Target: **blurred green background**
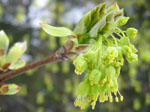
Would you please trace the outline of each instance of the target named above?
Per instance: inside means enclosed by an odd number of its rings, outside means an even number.
[[[16,95],[12,96],[0,96],[0,105],[2,112],[150,112],[150,0],[4,0],[0,0],[0,30],[3,29],[8,35],[12,45],[16,42],[26,40],[28,43],[28,49],[26,53],[23,57],[28,63],[38,60],[52,54],[56,50],[68,40],[65,38],[56,38],[50,37],[45,32],[41,30],[39,23],[42,22],[46,22],[52,25],[57,26],[65,26],[69,28],[73,29],[75,25],[83,15],[84,13],[93,8],[100,3],[107,1],[109,1],[109,4],[113,3],[117,1],[120,7],[120,8],[124,8],[125,15],[130,17],[129,23],[121,28],[133,27],[137,28],[139,31],[138,37],[132,41],[136,46],[139,51],[139,61],[133,64],[125,63],[121,71],[121,74],[119,78],[119,89],[124,97],[124,101],[117,103],[113,102],[113,103],[108,102],[104,103],[97,103],[95,110],[91,110],[91,108],[86,109],[81,111],[80,109],[74,107],[73,103],[75,99],[74,92],[76,88],[83,76],[76,76],[74,72],[74,68],[71,61],[66,61],[47,65],[38,69],[33,70],[28,72],[23,75],[17,77],[6,82],[9,83],[15,83],[22,86],[22,90]]]

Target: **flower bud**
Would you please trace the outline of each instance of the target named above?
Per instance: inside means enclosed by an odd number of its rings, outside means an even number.
[[[87,105],[87,102],[86,101],[82,101],[81,106],[80,104],[80,109],[85,109]]]
[[[78,90],[76,91],[78,96],[85,97],[88,95],[89,91],[89,85],[87,81],[83,81],[78,85],[80,86],[76,89]]]
[[[91,96],[93,99],[94,101],[98,96],[100,87],[99,89],[99,85],[90,85],[89,96]]]
[[[110,58],[114,58],[118,56],[118,50],[114,47],[108,47],[105,53],[105,55],[109,57]]]
[[[78,96],[75,101],[74,104],[75,107],[80,106],[82,102],[82,101],[81,97]]]
[[[93,69],[96,63],[95,57],[96,59],[96,53],[93,51],[89,51],[85,53],[84,56],[85,59],[88,65],[88,69],[91,70]]]
[[[83,55],[78,56],[76,59],[75,59],[73,63],[75,66],[75,73],[80,75],[86,70],[87,66],[86,60],[84,59]]]
[[[138,60],[138,55],[134,53],[132,53],[132,54],[129,58],[127,57],[128,62],[133,62]]]
[[[118,26],[122,26],[126,24],[128,22],[129,18],[130,17],[122,17],[118,20],[117,24]]]
[[[137,53],[138,51],[135,47],[134,45],[130,45],[131,49],[132,49],[133,53]]]
[[[91,62],[95,56],[97,54],[93,51],[89,51],[84,54],[85,60],[87,60],[87,62]]]
[[[120,42],[120,43],[122,46],[125,45],[130,45],[130,41],[128,37],[121,37]]]
[[[128,28],[126,31],[127,36],[133,38],[135,38],[138,32],[138,30],[134,28]]]
[[[116,72],[115,68],[112,66],[107,66],[105,69],[105,73],[109,78],[110,76],[110,78],[115,76]]]
[[[127,56],[125,57],[130,57],[132,54],[132,49],[128,46],[124,46],[122,49],[122,53],[123,53]]]
[[[89,76],[89,80],[91,85],[96,84],[98,84],[99,80],[100,80],[101,76],[102,75],[100,71],[96,69],[92,70],[92,71]]]
[[[104,58],[104,64],[106,65],[112,63],[113,63],[114,59],[118,56],[118,52],[117,48],[113,47],[108,47],[104,54],[103,60]]]

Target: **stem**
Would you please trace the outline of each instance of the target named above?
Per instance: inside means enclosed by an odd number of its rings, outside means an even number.
[[[119,34],[120,33],[115,32],[115,34],[117,34],[120,38],[124,37]]]
[[[118,32],[119,30],[120,32],[123,36],[124,38],[125,36],[125,35],[123,31],[118,28],[117,27]]]
[[[99,35],[98,45],[97,56],[98,61],[97,59],[98,64],[97,68],[98,66],[98,70],[100,68],[101,70],[100,66],[101,62],[102,48],[102,37],[103,36]]]
[[[50,56],[40,60],[27,65],[19,69],[5,73],[5,74],[0,75],[0,82],[3,81],[7,80],[22,74],[23,73],[28,71],[32,69],[40,67],[49,63],[61,61],[64,60],[62,58],[55,55],[51,55],[53,56]]]
[[[61,47],[52,55],[40,60],[27,65],[23,67],[13,71],[8,72],[4,74],[0,75],[0,82],[7,80],[22,74],[23,73],[35,68],[37,68],[50,63],[55,62],[66,60],[70,58],[72,58],[86,50],[88,46],[77,46],[82,48],[79,49],[79,48],[74,51],[76,52],[73,52],[74,47],[77,47],[75,46],[74,46],[74,42],[70,40],[69,40],[65,43],[67,44],[65,44]]]
[[[117,45],[117,41],[115,37],[115,35],[114,37],[111,33],[111,36],[114,40],[116,45]]]

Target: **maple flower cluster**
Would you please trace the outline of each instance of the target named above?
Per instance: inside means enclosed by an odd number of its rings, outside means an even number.
[[[73,105],[80,107],[81,109],[85,109],[90,103],[93,109],[94,109],[97,101],[102,102],[108,101],[113,102],[114,98],[116,102],[123,101],[123,96],[120,94],[118,84],[118,78],[120,74],[121,67],[124,63],[124,59],[131,63],[138,60],[137,50],[134,45],[130,42],[130,38],[134,39],[136,36],[138,31],[134,28],[128,28],[125,30],[121,30],[120,27],[124,25],[128,22],[129,18],[123,15],[123,10],[118,7],[117,2],[111,6],[107,7],[107,2],[99,5],[95,8],[85,14],[78,23],[73,31],[67,28],[63,27],[56,27],[49,25],[45,23],[41,23],[41,26],[45,32],[54,37],[68,37],[69,41],[56,52],[54,56],[60,59],[67,59],[72,57],[78,55],[74,60],[73,63],[75,67],[75,73],[78,75],[82,75],[84,72],[84,78],[79,85],[76,91],[77,97]],[[26,42],[22,42],[16,43],[7,53],[8,49],[9,41],[7,36],[4,31],[0,31],[0,74],[5,72],[8,69],[17,69],[22,67],[25,65],[25,61],[20,58],[23,54],[26,49]],[[0,83],[0,94],[4,95],[8,95],[15,94],[20,90],[20,87],[14,84],[10,84]],[[83,52],[81,48],[89,48],[83,50]]]
[[[123,14],[123,10],[119,8],[117,4],[116,3],[108,8],[106,7],[107,3],[104,3],[99,5],[94,9],[85,14],[85,15],[79,22],[75,28],[74,32],[78,35],[79,35],[78,39],[78,43],[81,44],[88,45],[88,50],[82,54],[76,57],[73,63],[75,67],[75,73],[78,75],[82,75],[85,71],[85,75],[83,80],[79,85],[76,92],[77,97],[74,103],[74,105],[80,107],[81,109],[85,109],[88,105],[90,103],[92,107],[92,109],[94,109],[97,101],[102,102],[108,101],[111,102],[115,99],[116,102],[123,101],[123,97],[120,93],[118,89],[118,77],[120,74],[121,66],[123,66],[124,62],[124,55],[128,62],[133,62],[138,60],[137,50],[134,46],[130,41],[130,38],[135,38],[138,31],[134,28],[129,28],[125,31],[122,30],[118,27],[126,24],[129,18],[130,17],[125,17]]]

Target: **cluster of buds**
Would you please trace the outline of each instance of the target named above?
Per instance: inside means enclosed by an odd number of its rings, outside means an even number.
[[[25,61],[19,58],[23,55],[23,54],[26,49],[26,42],[19,42],[15,44],[15,45],[10,48],[9,52],[7,52],[9,44],[9,40],[7,36],[4,31],[0,31],[0,74],[4,72],[7,72],[5,71],[9,69],[12,70],[17,69],[23,67],[25,65]],[[20,87],[19,86],[14,84],[10,84],[0,83],[0,94],[3,95],[9,95],[16,94],[20,89]]]
[[[88,106],[89,102],[94,110],[97,100],[99,100],[99,102],[103,102],[107,101],[112,102],[114,98],[116,102],[123,101],[123,97],[120,93],[118,89],[118,77],[120,74],[121,66],[123,66],[124,62],[124,55],[128,62],[133,62],[138,60],[137,49],[131,43],[129,38],[133,38],[136,37],[137,31],[137,30],[133,28],[129,28],[125,31],[122,30],[118,27],[126,24],[129,18],[130,17],[124,17],[123,14],[123,10],[119,9],[118,5],[116,3],[110,7],[106,8],[106,3],[102,4],[101,4],[94,9],[87,13],[79,22],[74,30],[77,35],[79,35],[78,39],[78,43],[81,44],[86,44],[90,47],[84,53],[77,56],[73,63],[75,67],[75,73],[78,75],[82,75],[85,71],[85,75],[83,80],[79,85],[76,92],[77,97],[74,103],[74,105],[79,107],[82,109],[84,109]]]
[[[9,43],[9,40],[7,36],[4,31],[0,31],[0,73],[2,73],[6,71],[7,69],[11,69],[11,70],[20,68],[21,67],[25,65],[25,61],[20,59],[20,58],[26,49],[26,42],[19,42],[17,43],[12,47],[11,48],[9,51],[10,52],[7,52]]]
[[[17,85],[15,84],[12,84],[0,83],[0,95],[13,95],[17,93],[17,91],[18,93],[21,88]]]

